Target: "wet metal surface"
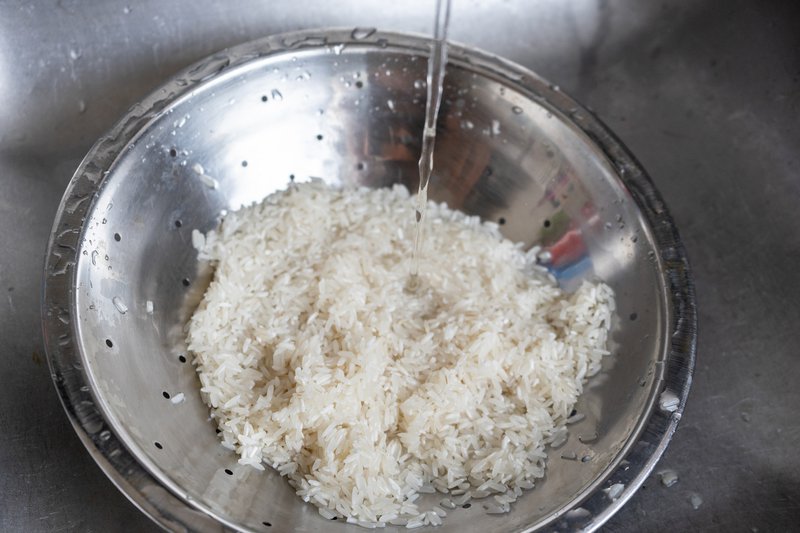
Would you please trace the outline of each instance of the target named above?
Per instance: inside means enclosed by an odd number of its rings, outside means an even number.
[[[797,349],[800,287],[794,272],[800,258],[800,160],[800,39],[797,34],[798,10],[789,3],[701,2],[542,2],[535,13],[525,2],[456,2],[451,37],[510,58],[548,77],[598,113],[640,159],[672,210],[692,262],[697,288],[701,330],[698,363],[690,400],[677,433],[656,472],[669,467],[678,473],[678,482],[666,489],[655,474],[607,525],[608,530],[642,531],[706,529],[771,531],[788,529],[800,520],[800,461],[793,447],[800,439]],[[401,6],[361,6],[357,12],[319,2],[240,2],[233,7],[207,3],[87,3],[65,1],[27,5],[7,1],[0,6],[0,238],[4,252],[0,259],[0,405],[0,530],[147,530],[156,528],[114,488],[84,450],[63,413],[46,367],[39,328],[39,290],[46,237],[64,187],[88,148],[132,104],[176,70],[220,48],[271,33],[305,27],[362,25],[423,33],[431,24],[421,1]]]
[[[237,466],[235,455],[221,447],[198,391],[196,374],[185,358],[184,325],[210,280],[198,266],[194,232],[215,228],[223,211],[256,201],[273,191],[316,175],[329,182],[382,187],[398,182],[417,189],[416,165],[425,104],[422,92],[427,42],[416,37],[366,29],[282,33],[215,53],[175,75],[134,107],[94,146],[68,186],[55,221],[48,251],[44,297],[44,340],[54,380],[78,432],[111,479],[156,520],[172,527],[190,507],[180,497],[236,528],[261,531],[266,518],[274,527],[316,531],[330,526],[296,497],[278,473]],[[567,527],[599,526],[628,499],[645,480],[668,443],[681,416],[695,362],[696,320],[693,292],[684,253],[662,201],[641,169],[590,113],[547,81],[479,52],[451,45],[429,198],[488,220],[503,221],[501,231],[516,242],[542,245],[549,271],[567,291],[585,279],[601,278],[613,288],[618,312],[611,321],[610,354],[577,402],[561,453],[581,454],[581,462],[553,462],[534,493],[521,496],[510,514],[476,505],[453,514],[440,531],[534,529],[565,517]],[[165,404],[177,391],[185,391],[180,409]],[[153,498],[153,489],[169,488],[178,498]],[[216,532],[216,523],[193,521],[192,528]]]

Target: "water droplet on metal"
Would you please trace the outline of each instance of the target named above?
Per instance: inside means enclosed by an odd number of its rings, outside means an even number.
[[[460,122],[460,125],[461,129],[470,130],[474,129],[474,124],[470,121],[465,119]]]
[[[517,106],[513,106],[512,108],[512,112],[515,114],[521,114],[523,113],[523,109],[521,107]]]
[[[699,494],[695,493],[691,493],[689,500],[693,508],[693,509],[697,510],[702,505],[703,501],[702,497]]]
[[[388,108],[393,112],[395,111],[395,105],[393,100],[389,99],[386,103]]]
[[[667,469],[662,471],[658,474],[660,478],[661,484],[665,487],[670,487],[677,483],[679,478],[677,472],[671,469]]]
[[[564,516],[569,520],[582,520],[591,517],[591,512],[584,508],[578,507],[567,512]]]
[[[82,52],[81,50],[76,48],[77,49],[70,49],[69,51],[69,55],[70,59],[74,61],[78,60],[82,56]]]
[[[376,32],[376,28],[356,28],[351,32],[351,37],[356,40],[362,40],[368,38]]]
[[[200,179],[205,185],[211,189],[217,189],[219,184],[217,180],[210,176],[204,174],[200,176]]]
[[[186,114],[188,115],[185,115],[181,118],[177,120],[173,123],[173,127],[176,128],[181,128],[186,122],[190,117],[190,115]]]
[[[414,88],[418,90],[424,89],[426,87],[426,83],[424,80],[418,79],[413,82],[413,84]]]
[[[623,491],[624,491],[625,485],[621,483],[617,483],[612,485],[606,489],[604,491],[606,495],[610,500],[614,501],[619,498]]]
[[[672,392],[668,390],[664,390],[661,394],[659,398],[659,406],[662,411],[670,412],[670,413],[674,412],[678,409],[680,402],[679,398]]]
[[[345,43],[341,43],[334,46],[333,49],[334,54],[339,55],[341,55],[344,50],[346,46],[346,44]]]
[[[115,308],[122,314],[123,314],[127,313],[128,309],[128,308],[121,298],[117,296],[116,296],[112,298],[112,302]]]
[[[91,253],[91,261],[93,266],[96,266],[96,260],[99,253],[97,250],[93,250]]]
[[[283,100],[283,96],[279,90],[277,89],[272,89],[270,94],[273,101],[281,101]]]

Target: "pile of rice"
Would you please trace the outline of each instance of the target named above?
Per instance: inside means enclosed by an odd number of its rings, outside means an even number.
[[[417,288],[410,288],[415,210],[414,199],[400,186],[390,189],[334,189],[317,180],[273,194],[261,203],[229,214],[217,231],[194,237],[202,257],[216,265],[215,277],[188,327],[188,341],[202,386],[202,394],[218,424],[223,444],[240,455],[239,463],[263,469],[262,461],[287,477],[299,496],[317,506],[325,518],[341,517],[369,528],[390,523],[411,527],[440,524],[447,511],[471,499],[491,496],[488,512],[506,512],[513,501],[545,473],[546,445],[565,436],[565,424],[587,378],[599,370],[613,307],[613,294],[606,285],[585,283],[573,294],[564,294],[535,266],[535,251],[526,252],[500,235],[497,226],[430,202]],[[420,494],[441,492],[439,506],[422,508]]]

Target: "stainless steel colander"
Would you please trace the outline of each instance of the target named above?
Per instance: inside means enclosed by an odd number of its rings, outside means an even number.
[[[301,32],[272,37],[223,51],[181,72],[133,108],[87,155],[68,186],[55,220],[46,261],[43,322],[52,375],[74,427],[96,461],[131,501],[164,527],[177,530],[355,530],[356,526],[326,522],[311,505],[304,504],[278,474],[237,465],[236,455],[220,446],[184,342],[184,326],[211,275],[198,262],[190,233],[214,229],[224,212],[258,200],[291,182],[319,177],[329,182],[383,187],[399,182],[414,190],[425,102],[427,39],[358,29]],[[612,331],[612,352],[576,407],[584,419],[571,426],[568,442],[550,453],[546,478],[503,515],[487,515],[479,503],[449,512],[442,531],[515,531],[542,528],[596,528],[640,486],[664,450],[682,413],[694,364],[696,319],[692,286],[682,244],[661,199],[637,162],[593,115],[546,81],[518,66],[475,50],[453,45],[447,72],[430,197],[500,224],[509,239],[543,246],[541,258],[566,290],[585,278],[603,279],[616,290],[618,308]]]

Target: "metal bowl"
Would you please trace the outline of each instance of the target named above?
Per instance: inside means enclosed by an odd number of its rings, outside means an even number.
[[[358,29],[293,33],[271,37],[223,51],[183,71],[137,105],[93,147],[70,181],[55,220],[46,260],[43,323],[52,376],[75,429],[96,461],[131,501],[164,527],[177,530],[356,530],[354,525],[326,523],[313,507],[303,503],[277,473],[237,465],[236,455],[220,446],[184,343],[184,327],[210,276],[198,262],[190,233],[214,228],[224,212],[258,200],[289,182],[319,177],[327,181],[381,187],[400,182],[415,190],[424,109],[427,39]],[[692,284],[683,248],[662,200],[637,162],[591,113],[531,71],[467,47],[451,46],[438,132],[431,198],[499,223],[509,239],[543,246],[542,258],[566,290],[585,278],[601,278],[617,291],[617,314],[612,327],[612,352],[576,407],[586,418],[571,426],[568,443],[550,452],[546,478],[518,501],[507,515],[487,515],[479,503],[450,512],[441,530],[514,531],[542,528],[596,528],[633,494],[662,454],[679,420],[689,388],[695,355],[696,321]]]

